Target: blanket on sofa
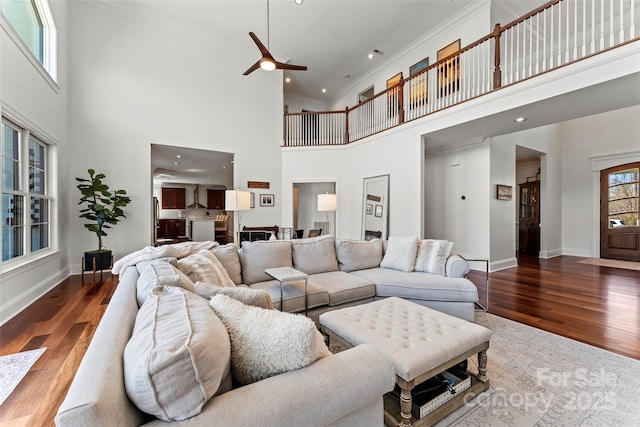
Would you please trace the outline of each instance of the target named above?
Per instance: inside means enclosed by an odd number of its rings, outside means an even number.
[[[156,246],[148,246],[140,250],[131,253],[127,255],[115,262],[112,268],[112,274],[118,275],[131,266],[134,266],[140,262],[164,258],[182,258],[198,252],[203,249],[207,250],[220,245],[216,241],[207,241],[195,242],[189,241],[170,245]]]

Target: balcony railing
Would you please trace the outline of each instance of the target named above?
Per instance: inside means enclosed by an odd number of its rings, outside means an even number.
[[[284,146],[291,147],[347,144],[477,97],[633,41],[638,40],[635,30],[639,0],[553,0],[504,26],[496,25],[493,32],[443,58],[420,72],[400,81],[397,85],[383,91],[366,101],[343,111],[284,113]]]

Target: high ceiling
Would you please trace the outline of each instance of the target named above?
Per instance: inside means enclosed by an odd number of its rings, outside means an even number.
[[[109,0],[123,8],[157,18],[210,36],[247,52],[247,64],[231,64],[241,74],[260,58],[257,48],[247,33],[253,31],[269,49],[276,60],[309,67],[307,71],[284,72],[293,80],[285,86],[285,95],[328,101],[352,82],[367,73],[450,17],[476,1],[488,0],[304,0],[302,5],[295,4],[294,0],[269,0],[269,31],[267,32],[267,0],[150,0]],[[492,0],[519,16],[542,4],[545,0]],[[367,54],[376,49],[382,53],[373,60],[367,59]]]

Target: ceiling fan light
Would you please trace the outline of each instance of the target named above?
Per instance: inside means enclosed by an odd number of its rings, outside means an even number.
[[[262,70],[270,71],[275,69],[277,67],[276,66],[275,62],[274,62],[269,59],[264,59],[260,61],[260,68],[264,69]]]

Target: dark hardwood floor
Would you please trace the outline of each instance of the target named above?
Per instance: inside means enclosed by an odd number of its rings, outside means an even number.
[[[490,274],[489,312],[501,316],[640,360],[640,272],[581,264],[577,262],[580,258],[564,256],[546,260],[523,257],[519,260],[520,266]],[[97,275],[95,284],[89,276],[85,276],[86,283],[82,284],[80,276],[72,276],[0,328],[0,355],[9,354],[41,347],[48,348],[23,380],[0,408],[0,426],[52,426],[54,416],[66,393],[76,370],[117,284],[117,278],[105,273],[103,281]],[[484,304],[485,276],[482,272],[472,271],[469,277],[478,287]]]

